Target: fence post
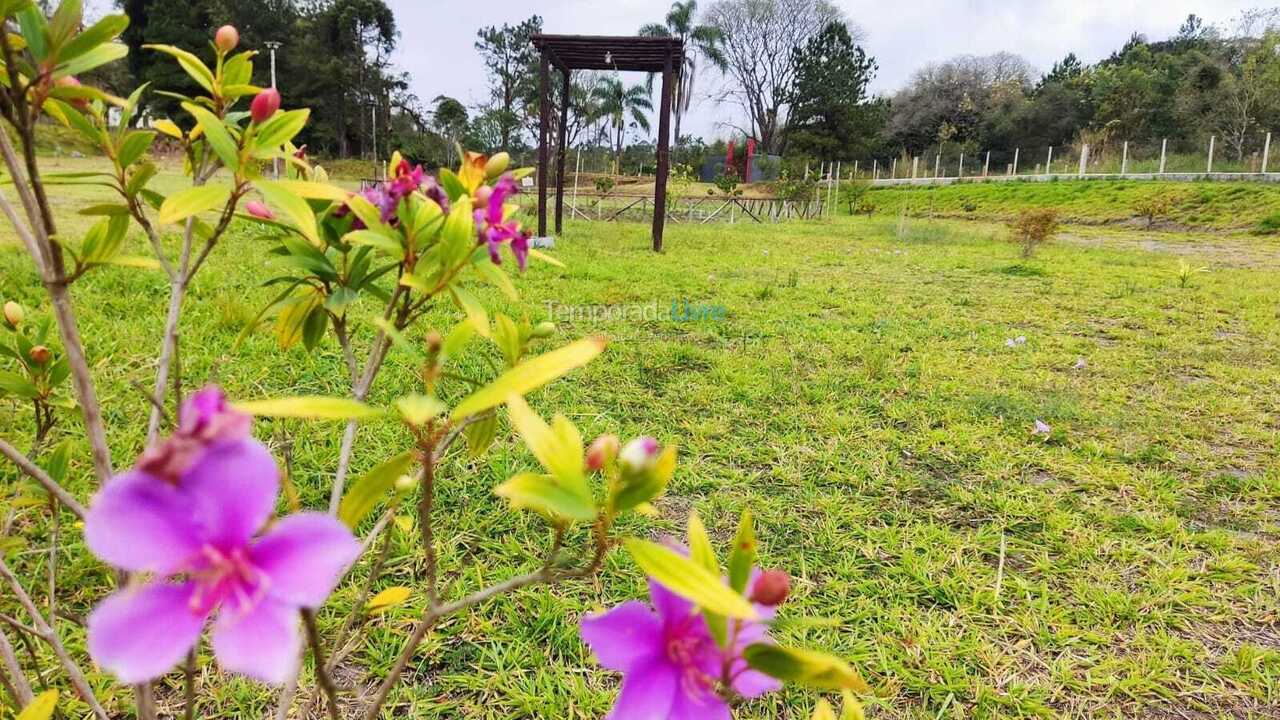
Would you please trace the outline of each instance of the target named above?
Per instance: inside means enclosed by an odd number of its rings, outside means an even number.
[[[911,177],[913,180],[917,178],[918,172],[919,160],[919,156],[915,156],[913,159]]]
[[[986,155],[983,170],[983,176],[985,179],[988,175],[990,161],[990,151],[986,151]]]
[[[1045,175],[1052,175],[1053,146],[1049,146],[1045,169]]]
[[[809,177],[810,168],[809,163],[810,162],[806,161],[804,176],[804,178],[806,181]]]
[[[1079,175],[1082,179],[1086,175],[1089,152],[1089,145],[1085,143],[1082,147],[1079,169]]]
[[[964,153],[962,152],[959,159],[959,166],[957,178],[959,179],[963,179],[964,163]]]
[[[572,199],[572,213],[577,213],[578,211],[576,203],[578,192],[579,178],[581,167],[581,147],[578,147],[574,176],[574,185]]]
[[[935,179],[941,177],[941,153],[940,151],[936,157],[935,168]]]
[[[1269,160],[1269,152],[1271,141],[1271,133],[1268,132],[1265,139],[1264,146],[1261,170],[1261,174],[1266,174]]]
[[[1122,176],[1127,174],[1127,167],[1128,145],[1129,145],[1128,141],[1124,141],[1122,149],[1122,163],[1120,173]]]
[[[1211,134],[1208,151],[1208,156],[1206,170],[1206,174],[1212,174],[1213,159],[1216,139],[1216,136],[1212,135]]]
[[[891,170],[891,179],[896,180],[896,173],[897,157],[892,159]]]
[[[1163,175],[1166,171],[1167,149],[1167,138],[1162,140],[1161,156],[1159,170],[1159,174]]]
[[[859,161],[855,159],[854,163],[854,167],[852,172],[851,179],[856,180],[857,178],[859,165]]]
[[[1016,176],[1018,171],[1018,165],[1020,150],[1020,148],[1015,148],[1015,152],[1014,161],[1013,160],[1011,175]]]
[[[878,180],[878,159],[873,159],[873,182]]]
[[[830,208],[827,214],[832,217],[835,215],[834,206],[839,198],[838,193],[840,180],[841,176],[842,162],[838,161],[835,169],[834,182],[828,196]]]

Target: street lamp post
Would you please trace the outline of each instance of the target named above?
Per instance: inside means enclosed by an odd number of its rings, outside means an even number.
[[[270,61],[270,78],[271,88],[277,89],[276,70],[276,50],[281,47],[282,43],[278,41],[265,41],[264,44],[269,51]],[[279,179],[280,173],[279,158],[273,158],[273,175],[275,179]]]

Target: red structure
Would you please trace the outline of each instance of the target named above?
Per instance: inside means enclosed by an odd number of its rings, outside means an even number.
[[[751,182],[752,178],[752,164],[755,152],[755,138],[748,138],[746,141],[746,156],[745,160],[744,171],[741,176],[741,181],[745,183]]]

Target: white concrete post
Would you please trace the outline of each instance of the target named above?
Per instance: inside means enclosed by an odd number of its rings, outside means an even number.
[[[1211,135],[1208,151],[1208,156],[1206,170],[1206,174],[1211,174],[1212,170],[1216,136]]]
[[[1122,154],[1122,163],[1120,172],[1122,176],[1127,174],[1127,167],[1128,145],[1129,145],[1128,141],[1124,141],[1123,145]]]
[[[911,175],[912,180],[917,178],[918,172],[919,160],[919,156],[915,156],[913,159]]]
[[[1053,146],[1049,146],[1047,158],[1045,168],[1045,174],[1048,175],[1052,174]]]
[[[1267,172],[1269,157],[1269,152],[1271,141],[1271,133],[1267,132],[1265,139],[1261,169],[1261,174],[1266,174]]]
[[[809,163],[810,162],[806,161],[804,177],[805,181],[809,178],[810,168]]]
[[[574,185],[572,199],[573,214],[577,212],[576,202],[578,193],[579,178],[581,167],[581,156],[582,150],[580,146],[577,151],[577,156],[574,177]]]
[[[984,178],[988,176],[990,161],[991,152],[987,150],[983,170],[983,176]]]
[[[1015,148],[1015,154],[1013,164],[1012,163],[1011,175],[1015,176],[1017,175],[1019,156],[1020,152],[1020,148]]]
[[[935,166],[935,178],[941,178],[941,155],[940,151],[936,157]]]
[[[878,159],[873,159],[873,181],[878,180]]]
[[[1079,176],[1083,178],[1086,174],[1089,154],[1089,145],[1085,143],[1082,147],[1079,169]]]
[[[891,179],[896,179],[896,173],[897,157],[892,159],[891,172]]]
[[[1166,171],[1167,151],[1167,138],[1162,140],[1162,144],[1161,157],[1159,169],[1159,174],[1163,175]]]
[[[958,174],[957,177],[961,179],[963,178],[964,164],[964,153],[960,153]]]
[[[838,194],[839,184],[841,176],[842,162],[838,161],[835,167],[834,183],[829,193],[829,205],[831,206],[828,214],[834,217],[834,205],[839,199]]]

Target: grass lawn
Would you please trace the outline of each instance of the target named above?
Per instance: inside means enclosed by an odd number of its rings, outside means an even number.
[[[1085,223],[1129,223],[1145,228],[1146,218],[1139,218],[1138,204],[1157,195],[1172,200],[1172,211],[1167,218],[1157,218],[1158,223],[1198,229],[1252,229],[1265,218],[1280,213],[1280,185],[1270,183],[1202,181],[1192,182],[1161,182],[1122,180],[1062,181],[965,182],[951,185],[877,188],[869,195],[879,212],[894,216],[904,209],[908,215],[922,215],[987,219],[1009,219],[1025,207],[1051,207],[1060,210],[1066,220]]]
[[[690,508],[696,508],[720,543],[726,542],[743,507],[755,512],[763,562],[792,572],[795,591],[783,615],[831,620],[779,628],[786,640],[836,651],[860,667],[877,690],[867,709],[877,718],[1262,718],[1280,715],[1280,388],[1275,369],[1280,353],[1280,246],[1255,237],[1158,235],[1120,230],[1076,231],[1025,263],[995,225],[891,219],[853,219],[781,225],[670,226],[664,255],[648,253],[647,225],[570,223],[556,251],[567,269],[535,264],[518,283],[537,320],[560,315],[554,344],[601,332],[612,340],[602,358],[529,399],[544,416],[564,411],[589,438],[600,432],[649,433],[680,445],[680,465],[657,518],[628,520],[626,531],[679,534]],[[599,580],[522,591],[447,620],[423,647],[395,696],[396,718],[601,718],[617,693],[617,677],[595,665],[577,637],[577,619],[586,611],[643,595],[643,580],[626,555],[614,553]],[[266,246],[234,231],[196,282],[181,340],[188,384],[219,380],[234,397],[345,392],[345,370],[331,341],[316,353],[280,352],[266,329],[234,348],[241,324],[269,298]],[[148,405],[131,383],[149,384],[168,289],[160,274],[112,268],[93,273],[74,290],[119,465],[139,452]],[[530,568],[550,538],[538,520],[506,510],[491,488],[536,461],[506,431],[484,462],[450,462],[439,493],[443,567],[457,594]],[[305,506],[324,506],[341,430],[336,424],[262,421],[256,433],[278,447],[291,443],[293,478]],[[408,605],[369,620],[343,680],[366,692],[390,666],[423,601],[416,595]],[[219,674],[205,646],[200,681],[212,689],[197,717],[263,717],[272,705],[263,687]],[[38,593],[48,535],[43,508],[15,503],[12,555]],[[63,556],[63,607],[84,614],[111,580],[75,543]],[[45,313],[35,275],[11,238],[0,240],[0,293]],[[407,434],[391,420],[362,428],[354,462],[361,471],[399,450]],[[385,585],[413,585],[424,564],[411,519],[400,524]],[[791,690],[743,707],[742,718],[806,718],[814,696]],[[415,388],[408,360],[395,352],[371,399],[382,404]],[[636,306],[647,319],[568,318],[563,306]],[[322,626],[336,626],[358,592],[360,569],[319,615]],[[27,408],[1,404],[0,427],[15,440],[30,432]],[[78,449],[73,491],[92,494],[87,448]],[[1175,277],[1179,257],[1210,267],[1183,288]],[[168,676],[161,698],[180,709],[181,675]],[[14,468],[0,464],[0,489],[20,495]],[[710,320],[672,319],[686,301],[694,312],[711,305]],[[73,652],[83,652],[83,633],[63,622]],[[513,312],[507,300],[482,288],[490,308]],[[120,688],[107,701],[124,714],[131,696]],[[455,322],[443,311],[413,334]],[[1053,427],[1048,439],[1031,434],[1037,419]],[[6,594],[0,612],[19,614]]]

